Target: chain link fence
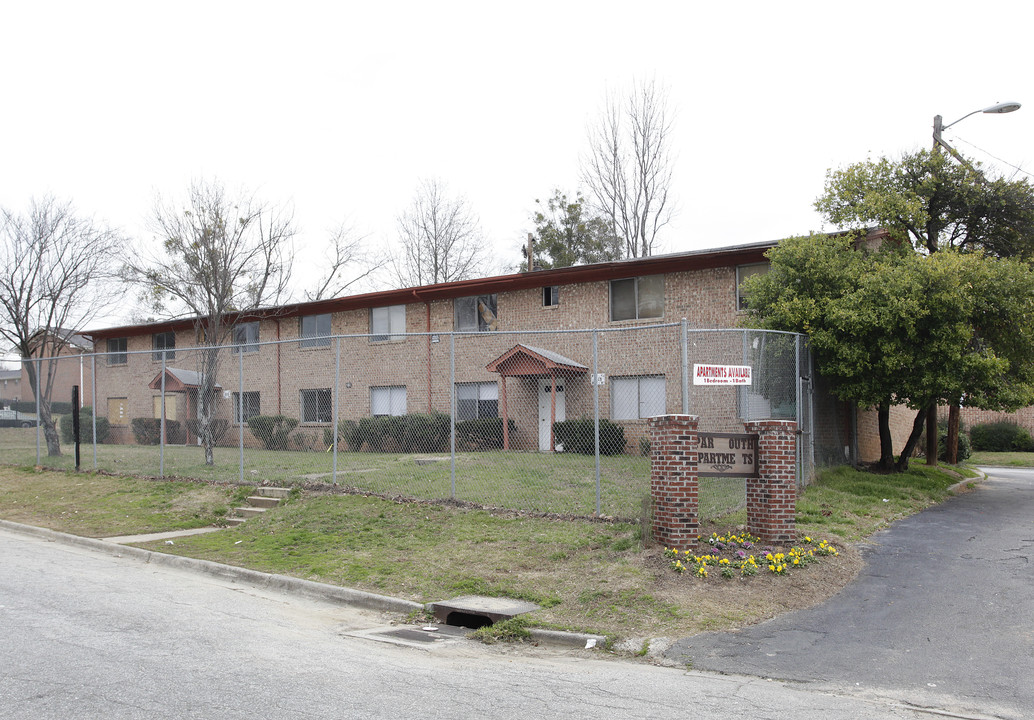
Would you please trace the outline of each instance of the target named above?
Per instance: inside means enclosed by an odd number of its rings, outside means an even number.
[[[339,485],[371,493],[563,514],[640,518],[649,505],[650,449],[646,418],[670,412],[699,415],[701,431],[742,433],[744,420],[775,418],[797,420],[800,426],[798,479],[803,483],[812,475],[814,451],[810,359],[800,335],[753,330],[695,330],[684,323],[599,330],[331,336],[329,332],[283,342],[250,342],[248,332],[239,333],[235,345],[217,348],[162,347],[148,352],[119,352],[61,358],[79,374],[84,411],[81,417],[82,468],[149,476],[186,477],[259,484]],[[0,442],[0,462],[71,467],[71,416],[60,417],[63,455],[50,455],[41,429],[20,429]],[[745,480],[702,477],[700,493],[701,517],[716,517],[745,505]],[[697,384],[695,370],[698,366],[751,367],[750,385]]]

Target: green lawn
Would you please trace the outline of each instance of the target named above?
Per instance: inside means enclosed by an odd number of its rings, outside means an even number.
[[[980,452],[973,452],[971,456],[966,462],[970,465],[983,465],[1005,467],[1034,467],[1034,453],[1026,452],[994,452],[982,451]]]
[[[452,498],[481,505],[575,515],[593,515],[596,510],[595,459],[590,455],[492,451],[456,454],[455,479],[449,454],[402,454],[363,452],[338,452],[336,484],[379,494],[436,500]],[[205,466],[200,447],[168,446],[161,459],[158,446],[100,445],[97,449],[97,469],[132,476],[189,478],[232,483],[241,481],[239,448],[216,448],[214,466]],[[320,486],[334,484],[334,456],[329,452],[244,450],[243,482],[251,484]],[[600,514],[613,517],[640,518],[649,490],[650,459],[638,456],[621,455],[600,457]],[[745,505],[744,480],[700,479],[700,517],[715,517]],[[0,431],[0,464],[26,467],[36,465],[35,434],[32,430]],[[71,469],[75,466],[71,448],[65,447],[62,456],[40,458],[43,468]],[[93,447],[81,449],[81,469],[94,469]]]
[[[785,578],[768,575],[727,580],[714,573],[706,580],[674,574],[659,549],[643,542],[641,523],[574,520],[298,489],[284,506],[224,531],[143,545],[151,549],[427,602],[463,594],[499,595],[530,600],[542,606],[531,618],[536,626],[633,636],[683,635],[751,623],[828,596],[849,579],[859,562],[846,545],[842,558],[826,558]],[[218,521],[248,490],[228,485],[0,467],[0,518],[87,536],[100,537],[206,526]],[[918,466],[907,474],[873,475],[845,468],[825,471],[798,502],[798,533],[835,541],[861,539],[890,522],[944,499],[957,478],[944,471]],[[743,517],[728,518],[716,529],[736,529]]]

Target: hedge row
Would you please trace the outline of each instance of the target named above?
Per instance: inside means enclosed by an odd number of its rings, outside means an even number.
[[[1034,440],[1029,432],[1025,429],[1012,422],[1002,421],[1003,422],[988,423],[976,425],[971,428],[969,434],[973,451],[1007,452],[1012,451],[1029,452],[1034,451]]]

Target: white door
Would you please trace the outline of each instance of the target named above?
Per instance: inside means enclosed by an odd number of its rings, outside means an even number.
[[[551,429],[551,405],[552,379],[548,378],[539,378],[539,445],[540,451],[546,452],[550,451]],[[565,386],[564,379],[558,377],[556,386],[555,420],[559,422],[565,420]]]

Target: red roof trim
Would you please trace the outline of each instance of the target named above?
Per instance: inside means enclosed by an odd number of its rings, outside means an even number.
[[[418,302],[429,302],[476,295],[550,286],[605,281],[629,277],[720,268],[765,261],[764,253],[776,244],[771,242],[714,250],[700,251],[547,270],[467,280],[410,288],[375,292],[317,301],[290,304],[279,307],[249,311],[231,319],[244,321],[273,318],[288,318]],[[182,319],[101,329],[81,333],[95,340],[195,328],[195,318]]]

